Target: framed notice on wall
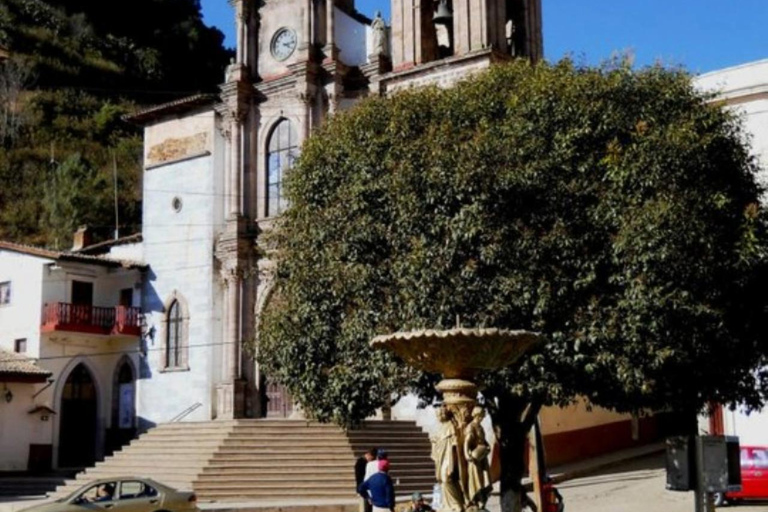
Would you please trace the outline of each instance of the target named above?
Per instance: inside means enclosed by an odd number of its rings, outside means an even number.
[[[134,402],[135,398],[134,383],[126,383],[124,384],[120,384],[119,391],[119,418],[118,425],[120,429],[129,429],[134,428]]]

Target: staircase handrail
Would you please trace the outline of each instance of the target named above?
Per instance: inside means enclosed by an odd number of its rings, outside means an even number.
[[[169,423],[175,423],[179,422],[187,416],[203,405],[201,402],[197,402],[192,405],[171,419]]]

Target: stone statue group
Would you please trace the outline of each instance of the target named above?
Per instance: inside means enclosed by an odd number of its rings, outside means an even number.
[[[468,407],[457,404],[445,404],[436,410],[440,425],[439,431],[432,439],[432,455],[436,468],[436,478],[442,489],[442,503],[441,512],[476,512],[484,509],[492,489],[489,461],[491,449],[481,424],[485,416],[485,411],[481,406]]]

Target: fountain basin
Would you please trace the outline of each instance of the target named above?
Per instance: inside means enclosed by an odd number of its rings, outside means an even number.
[[[478,328],[472,329],[458,328],[449,330],[425,330],[395,333],[375,337],[371,342],[372,347],[390,350],[410,366],[428,372],[441,374],[447,379],[470,378],[479,371],[500,369],[509,366],[515,362],[543,339],[539,333],[522,330],[509,330],[490,328]]]

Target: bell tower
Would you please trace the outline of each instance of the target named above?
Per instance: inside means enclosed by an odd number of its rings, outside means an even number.
[[[464,56],[490,49],[499,56],[521,57],[537,60],[543,56],[541,12],[541,0],[392,0],[392,58],[394,70],[402,70],[444,58]]]

